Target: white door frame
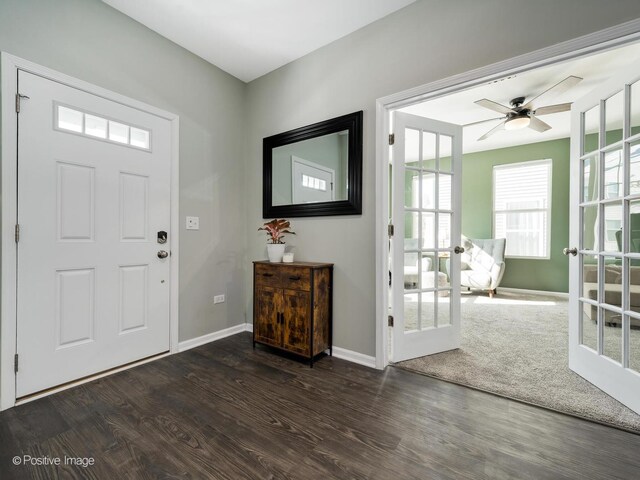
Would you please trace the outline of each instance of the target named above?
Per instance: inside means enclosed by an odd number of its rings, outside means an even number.
[[[179,116],[39,65],[4,52],[0,53],[0,85],[2,108],[1,112],[2,126],[1,137],[2,141],[1,158],[1,210],[0,261],[2,265],[0,282],[0,411],[12,407],[16,402],[16,388],[14,368],[14,357],[16,353],[17,327],[16,323],[17,265],[17,248],[14,237],[17,220],[17,160],[18,159],[16,101],[18,70],[25,71],[111,101],[169,120],[171,124],[171,218],[172,245],[170,261],[170,353],[178,353],[179,234]]]
[[[383,369],[388,365],[388,331],[387,320],[389,303],[388,296],[389,267],[387,226],[389,215],[388,177],[389,153],[388,136],[392,131],[390,120],[393,111],[416,103],[454,93],[511,75],[607,50],[640,40],[640,18],[628,22],[506,60],[377,99],[376,104],[376,200],[375,208],[376,222],[376,346],[376,368]]]

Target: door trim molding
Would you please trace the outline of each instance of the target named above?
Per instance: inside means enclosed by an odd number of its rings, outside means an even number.
[[[179,216],[179,116],[152,106],[7,53],[0,52],[0,95],[2,107],[1,114],[1,207],[0,261],[3,266],[0,277],[0,411],[16,405],[16,386],[14,370],[14,357],[17,347],[16,309],[17,279],[17,248],[14,239],[14,229],[17,222],[17,143],[18,136],[15,106],[15,96],[17,89],[18,70],[22,70],[105,99],[166,119],[171,122],[171,191],[170,206],[172,241],[172,254],[170,258],[171,279],[170,298],[170,353],[178,353],[179,311]]]
[[[457,92],[510,75],[600,52],[640,40],[640,19],[635,19],[630,21],[509,59],[380,98],[376,100],[376,138],[375,142],[376,168],[375,172],[376,196],[375,210],[376,234],[376,262],[376,368],[383,369],[388,365],[388,332],[387,319],[389,306],[388,293],[389,270],[387,224],[389,217],[389,198],[388,193],[389,169],[389,153],[388,136],[390,132],[390,114],[395,110],[412,104]]]

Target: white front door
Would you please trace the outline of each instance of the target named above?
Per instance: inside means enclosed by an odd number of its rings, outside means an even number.
[[[334,170],[292,155],[292,200],[294,204],[333,201],[335,196],[334,193],[335,188],[334,181],[335,172]]]
[[[18,117],[18,211],[19,233],[17,277],[17,349],[19,365],[16,381],[17,398],[169,350],[170,346],[169,312],[170,270],[169,258],[158,258],[159,250],[170,252],[170,166],[171,138],[170,121],[20,70],[18,80],[20,94],[29,97],[23,99]],[[167,243],[157,243],[161,231],[167,232]]]
[[[571,369],[636,412],[640,411],[640,65],[635,65],[627,71],[615,73],[605,84],[573,104],[571,126],[571,219],[570,242],[573,249],[564,251],[570,256],[570,326],[569,365]]]
[[[453,252],[461,238],[460,189],[462,142],[462,127],[404,113],[396,112],[393,119],[395,139],[392,154],[392,215],[395,232],[392,238],[392,299],[394,323],[393,334],[393,362],[460,348],[460,256]]]

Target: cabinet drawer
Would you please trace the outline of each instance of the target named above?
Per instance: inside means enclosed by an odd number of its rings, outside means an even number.
[[[286,289],[310,291],[310,270],[306,268],[286,267],[280,267],[280,285]]]
[[[280,286],[281,271],[277,267],[273,267],[269,265],[256,264],[255,269],[255,281],[256,285],[266,285],[276,287]]]

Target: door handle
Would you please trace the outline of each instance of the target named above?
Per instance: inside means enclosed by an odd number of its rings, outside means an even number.
[[[465,249],[463,247],[457,246],[454,248],[454,252],[455,254],[459,254],[464,253]]]
[[[299,276],[290,276],[289,279],[292,280],[296,281],[301,279],[301,277]]]
[[[168,257],[169,255],[169,253],[168,252],[164,250],[161,250],[157,252],[157,254],[158,258],[163,259]]]
[[[563,254],[568,256],[569,255],[576,256],[578,252],[576,247],[572,248],[564,248],[563,250]]]

